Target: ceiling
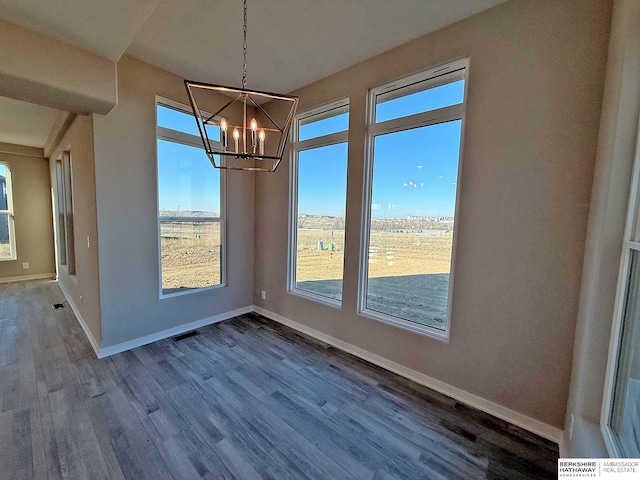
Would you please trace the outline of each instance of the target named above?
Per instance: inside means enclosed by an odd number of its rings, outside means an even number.
[[[140,28],[158,3],[158,0],[0,0],[0,18],[63,42],[92,52],[115,61],[120,58]]]
[[[217,84],[240,85],[242,69],[242,0],[0,0],[0,18],[115,61],[127,54],[171,72],[183,78]],[[501,0],[248,0],[248,88],[287,93],[366,59],[506,1]],[[0,97],[0,141],[42,148],[57,116],[58,110]]]
[[[60,111],[47,107],[41,106],[4,97],[0,97],[0,142],[42,148],[44,145],[58,115]]]
[[[354,64],[503,2],[497,0],[248,0],[248,87],[286,93],[332,74]],[[114,60],[125,53],[186,78],[204,82],[236,85],[240,83],[242,66],[242,0],[0,0],[0,18]]]
[[[286,93],[332,74],[354,64],[500,3],[505,0],[248,0],[248,84],[250,88]],[[242,0],[160,0],[156,8],[134,39],[127,51],[130,55],[184,77],[205,82],[236,85],[240,83],[242,71]]]

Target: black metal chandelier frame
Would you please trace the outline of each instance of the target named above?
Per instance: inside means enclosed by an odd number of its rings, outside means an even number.
[[[235,170],[274,172],[282,160],[288,137],[298,104],[299,97],[255,90],[246,89],[247,77],[247,0],[244,0],[243,47],[243,65],[242,88],[232,87],[186,80],[185,85],[189,99],[206,154],[215,168]],[[202,112],[198,106],[194,93],[197,89],[212,91],[231,97],[229,101],[212,114]],[[261,105],[270,101],[289,102],[289,110],[284,123],[278,123]],[[240,102],[242,110],[242,125],[229,123],[223,113],[236,102]],[[220,142],[211,142],[206,126],[215,126],[220,128]],[[268,126],[259,127],[255,117],[249,119],[248,108],[254,109],[261,114]],[[274,152],[271,148],[267,154],[266,143],[267,136],[271,137],[279,135],[278,145]],[[229,158],[254,162],[249,165],[240,165],[226,163]],[[265,166],[270,162],[270,166]]]

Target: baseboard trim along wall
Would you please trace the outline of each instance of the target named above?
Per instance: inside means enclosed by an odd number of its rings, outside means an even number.
[[[71,307],[77,319],[89,341],[97,357],[100,358],[100,349],[98,343],[93,336],[85,321],[79,311],[72,298],[61,281],[57,282],[67,301]]]
[[[48,279],[56,279],[56,273],[46,273],[44,274],[40,274],[19,276],[0,278],[0,283],[9,283],[27,281],[33,280]]]
[[[268,318],[360,358],[418,383],[503,420],[561,445],[563,434],[562,430],[544,423],[458,388],[360,348],[294,321],[275,313],[254,305],[252,310]]]
[[[98,358],[103,358],[167,338],[175,336],[184,333],[232,318],[236,316],[245,314],[253,311],[253,306],[248,306],[202,319],[151,334],[128,341],[105,347],[101,347],[97,353]]]

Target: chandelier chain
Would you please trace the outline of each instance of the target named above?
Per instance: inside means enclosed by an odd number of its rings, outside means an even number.
[[[244,11],[243,34],[243,68],[242,85],[243,89],[246,89],[247,79],[247,0],[244,0]]]

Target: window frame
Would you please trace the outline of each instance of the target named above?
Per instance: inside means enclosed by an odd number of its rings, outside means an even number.
[[[6,176],[7,202],[7,210],[0,210],[0,214],[7,214],[8,222],[8,230],[11,255],[7,257],[0,257],[0,261],[13,261],[17,260],[17,245],[15,233],[15,221],[13,195],[12,174],[11,168],[8,162],[0,162],[0,165],[5,166]]]
[[[623,339],[623,329],[627,303],[628,289],[630,283],[631,263],[634,252],[640,252],[640,125],[637,133],[632,174],[622,247],[621,256],[612,323],[600,421],[600,426],[606,448],[609,454],[614,458],[623,458],[623,452],[611,424],[614,416],[614,400],[618,369]],[[621,367],[628,371],[629,365],[627,358]]]
[[[156,210],[158,253],[158,273],[159,299],[163,300],[227,287],[227,228],[226,224],[227,212],[227,170],[220,170],[220,217],[164,217],[160,216],[159,164],[158,159],[158,140],[170,142],[197,148],[206,156],[201,137],[159,126],[158,121],[158,107],[160,105],[192,116],[191,108],[187,105],[168,98],[156,95],[154,114],[156,129],[155,151],[156,155],[155,167],[156,171]],[[203,222],[209,222],[220,223],[220,241],[221,245],[220,272],[220,284],[190,289],[183,291],[163,294],[162,280],[161,222],[168,220],[173,221],[194,223]],[[221,148],[221,142],[210,140],[211,144]]]
[[[347,171],[348,167],[349,144],[348,140],[349,128],[345,130],[300,141],[299,136],[300,126],[304,124],[313,123],[308,120],[318,121],[332,117],[332,111],[341,110],[338,114],[349,113],[350,99],[346,97],[299,112],[294,119],[290,139],[289,200],[289,235],[287,275],[287,293],[336,308],[342,308],[342,301],[297,288],[296,284],[297,256],[297,237],[299,153],[304,151],[343,143],[347,143]],[[345,261],[343,257],[343,289],[341,299],[344,292],[344,271]],[[345,219],[346,217],[346,197],[345,199]]]
[[[64,150],[60,159],[62,167],[63,197],[64,221],[66,253],[66,263],[63,265],[66,270],[68,275],[72,276],[76,276],[75,247],[74,208],[72,156],[70,150]]]
[[[56,180],[55,193],[56,225],[58,262],[60,266],[66,267],[67,263],[67,247],[65,221],[64,194],[64,178],[62,162],[62,158],[55,160],[55,182]]]
[[[360,232],[360,250],[358,284],[357,312],[359,316],[448,343],[450,336],[451,315],[453,303],[454,278],[458,237],[460,201],[462,188],[463,151],[469,72],[469,58],[465,57],[380,85],[369,90],[367,101],[363,187],[362,210]],[[447,311],[446,321],[444,330],[424,325],[367,308],[368,275],[369,269],[368,261],[369,257],[372,195],[373,191],[374,145],[377,136],[445,123],[458,120],[462,121],[457,173],[451,265],[449,276]],[[462,74],[459,79],[465,79],[463,99],[462,103],[375,123],[378,96],[386,94],[395,99],[404,95],[398,95],[404,90],[408,95],[451,83],[451,73],[456,77],[459,70]],[[419,89],[417,84],[426,86]],[[395,97],[389,94],[396,91]]]

